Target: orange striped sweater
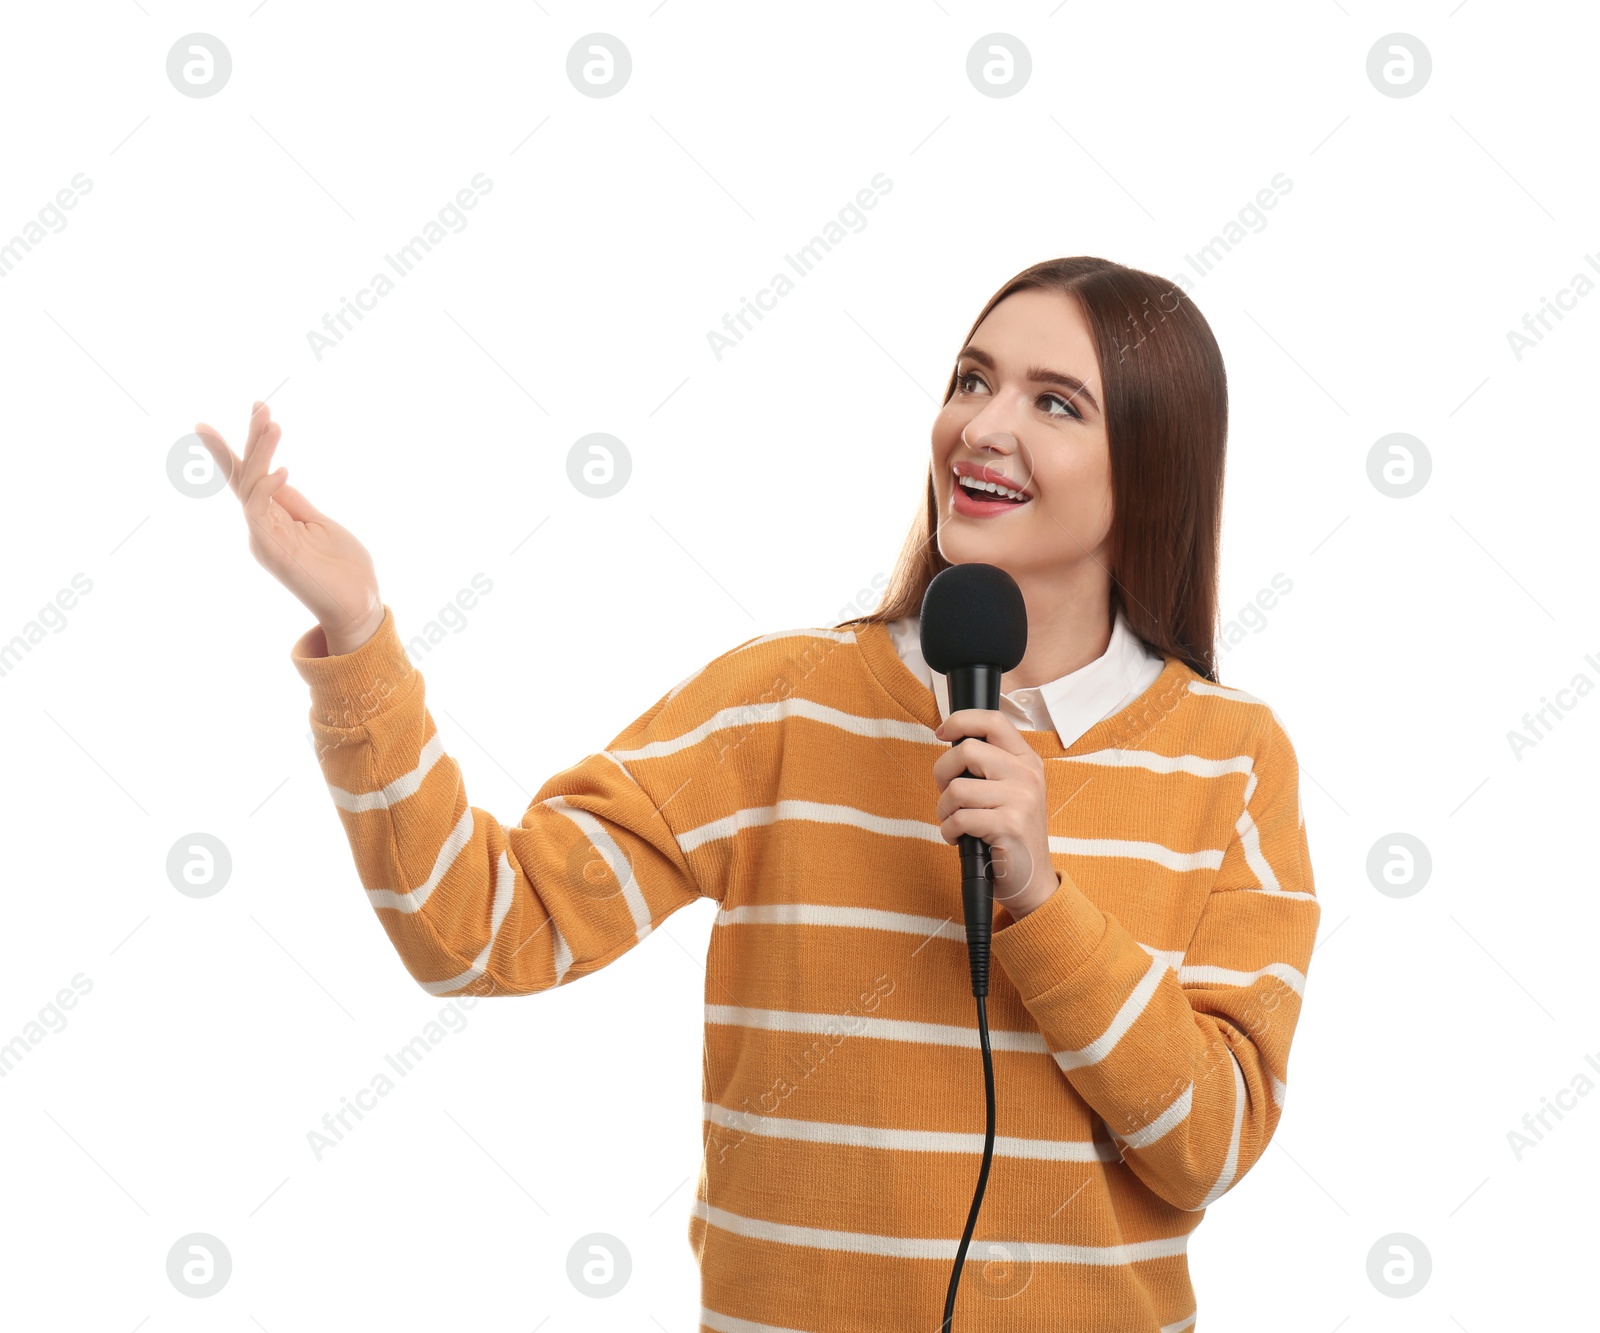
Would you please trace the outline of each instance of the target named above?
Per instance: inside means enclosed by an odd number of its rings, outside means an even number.
[[[353,653],[317,658],[310,630],[290,656],[312,692],[311,722],[322,766],[370,902],[410,975],[430,994],[526,995],[576,981],[621,956],[675,911],[709,897],[718,905],[706,963],[702,1172],[686,1230],[701,1272],[701,1333],[932,1333],[981,1165],[984,1079],[964,940],[957,849],[943,840],[935,815],[936,699],[900,659],[883,624],[762,634],[720,655],[664,695],[600,751],[546,780],[517,825],[504,825],[470,803],[387,607],[379,632]],[[998,1099],[994,1158],[956,1309],[958,1333],[1062,1329],[1171,1332],[1197,1327],[1186,1245],[1202,1214],[1258,1161],[1283,1112],[1289,1055],[1319,918],[1301,812],[1295,752],[1275,712],[1253,695],[1208,683],[1174,657],[1147,691],[1063,750],[1053,730],[1021,732],[1047,763],[1050,847],[1063,887],[1017,922],[997,905],[988,1014]]]

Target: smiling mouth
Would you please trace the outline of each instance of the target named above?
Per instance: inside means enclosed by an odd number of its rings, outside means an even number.
[[[955,488],[963,493],[971,503],[1016,507],[1029,502],[1031,498],[1024,493],[982,482],[964,475],[958,475],[955,480]]]

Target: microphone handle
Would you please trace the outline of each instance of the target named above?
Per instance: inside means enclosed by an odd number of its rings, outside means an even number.
[[[962,877],[962,898],[973,995],[980,998],[988,995],[993,911],[992,851],[987,843],[972,835],[959,835],[958,840]],[[953,669],[947,676],[950,712],[971,708],[998,710],[1002,671],[992,666],[977,665]],[[977,776],[965,770],[963,776]]]
[[[972,988],[974,997],[988,996],[993,904],[991,849],[987,843],[971,835],[959,835],[958,840],[962,873],[962,895]]]

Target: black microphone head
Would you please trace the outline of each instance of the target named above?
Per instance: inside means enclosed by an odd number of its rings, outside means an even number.
[[[952,565],[935,576],[926,589],[921,606],[920,641],[922,654],[931,670],[947,676],[954,669],[982,665],[994,667],[1003,672],[1014,670],[1024,656],[1027,639],[1026,606],[1019,587],[1008,573],[996,566],[981,562]]]

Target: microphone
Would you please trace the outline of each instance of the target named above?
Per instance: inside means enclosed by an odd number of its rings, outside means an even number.
[[[1027,634],[1025,601],[1015,581],[1002,569],[982,562],[948,566],[930,581],[922,601],[920,625],[921,649],[929,667],[947,677],[950,712],[967,708],[998,709],[1002,674],[1017,667],[1025,652]],[[983,1157],[965,1229],[958,1246],[947,1289],[941,1333],[952,1333],[958,1286],[985,1191],[994,1149],[996,1110],[993,1066],[986,1014],[990,962],[993,900],[991,849],[987,843],[971,834],[958,836],[962,880],[962,893],[972,990],[975,997],[985,1085],[986,1118]]]
[[[982,562],[950,566],[935,576],[926,589],[921,606],[920,647],[929,668],[947,677],[950,712],[968,708],[998,710],[1002,674],[1015,668],[1024,656],[1027,639],[1026,606],[1018,585],[1002,568]],[[987,843],[970,834],[958,836],[962,879],[962,893],[973,995],[981,998],[988,994],[993,898],[991,849]]]

